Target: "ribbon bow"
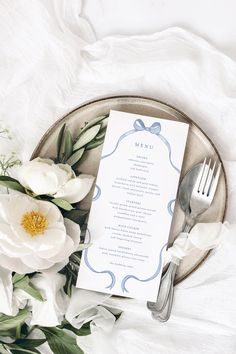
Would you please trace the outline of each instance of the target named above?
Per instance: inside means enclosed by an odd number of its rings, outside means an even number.
[[[158,122],[153,123],[150,127],[146,127],[144,123],[141,119],[137,119],[136,121],[135,119],[134,126],[133,124],[135,130],[138,131],[144,131],[142,130],[148,131],[153,134],[159,135],[158,134],[160,133],[161,129],[161,124]]]

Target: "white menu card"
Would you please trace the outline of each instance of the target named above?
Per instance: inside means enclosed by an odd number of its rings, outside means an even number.
[[[156,300],[162,270],[163,258],[168,239],[184,153],[188,130],[188,124],[169,120],[115,111],[111,111],[100,163],[88,224],[86,239],[92,245],[83,252],[77,283],[77,287],[90,290],[150,301]]]

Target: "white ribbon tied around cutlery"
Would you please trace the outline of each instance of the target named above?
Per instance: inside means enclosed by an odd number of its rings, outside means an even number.
[[[187,255],[191,253],[195,249],[204,250],[204,251],[216,248],[220,244],[228,230],[227,223],[223,224],[219,222],[217,223],[199,223],[195,225],[189,233],[181,232],[176,239],[171,247],[166,251],[164,261],[164,266],[171,261],[179,265],[180,261]]]

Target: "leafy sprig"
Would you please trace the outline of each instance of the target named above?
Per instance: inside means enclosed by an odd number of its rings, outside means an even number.
[[[21,162],[17,157],[15,153],[14,152],[7,156],[3,154],[0,155],[0,175],[9,175],[10,169],[15,166],[17,166],[21,164]]]
[[[25,322],[30,316],[30,312],[28,309],[19,310],[18,314],[15,316],[0,315],[0,334],[1,338],[0,343],[0,354],[10,354],[8,353],[16,354],[40,354],[40,351],[36,348],[45,343],[46,341],[54,354],[74,354],[76,353],[83,354],[83,352],[77,343],[73,335],[69,336],[68,331],[70,331],[78,336],[82,336],[90,334],[90,329],[87,322],[83,327],[85,328],[78,330],[65,320],[64,320],[60,326],[56,327],[49,327],[35,326],[31,327],[26,325]],[[45,338],[41,339],[30,339],[26,337],[36,329],[39,330],[44,334]],[[10,341],[9,338],[12,338],[14,342]]]
[[[96,118],[89,122],[86,122],[84,126],[80,129],[79,133],[74,140],[71,133],[68,129],[64,123],[61,128],[58,135],[57,144],[57,154],[56,163],[65,163],[69,164],[72,168],[76,170],[78,164],[82,159],[85,153],[89,150],[97,147],[103,143],[106,131],[108,120],[108,115],[103,115]]]
[[[29,276],[15,273],[12,280],[14,290],[15,289],[20,289],[27,293],[31,296],[37,300],[42,301],[44,301],[45,300],[39,290],[36,288],[35,287],[30,280]]]
[[[76,173],[79,164],[85,156],[87,151],[97,147],[103,143],[107,127],[108,119],[107,114],[96,118],[86,123],[80,130],[78,135],[74,140],[71,133],[64,123],[60,130],[57,139],[57,155],[54,159],[56,163],[64,163],[69,164]],[[55,204],[63,213],[73,211],[75,207],[62,198],[54,198],[49,195],[36,195],[22,185],[15,179],[3,173],[0,176],[0,185],[9,189],[17,190],[17,191],[31,196],[37,199],[49,201]],[[14,164],[19,163],[14,160]],[[71,218],[67,213],[67,217]],[[75,212],[73,216],[77,213]]]
[[[9,128],[7,128],[1,124],[0,125],[0,138],[11,140],[12,138]]]
[[[0,315],[0,354],[40,354],[38,347],[47,342],[51,350],[55,354],[82,354],[84,353],[78,344],[74,335],[78,337],[82,336],[86,336],[90,334],[90,325],[91,321],[86,322],[80,329],[73,327],[67,320],[63,320],[61,324],[57,327],[29,326],[24,322],[30,317],[30,312],[27,308],[19,311],[16,316]],[[37,339],[31,339],[27,337],[35,330],[41,331],[45,338]],[[119,313],[114,315],[117,320],[120,315]]]

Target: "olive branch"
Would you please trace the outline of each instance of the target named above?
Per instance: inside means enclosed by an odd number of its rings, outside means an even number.
[[[64,163],[68,164],[75,170],[77,169],[78,165],[82,160],[87,151],[93,149],[97,147],[103,143],[106,131],[108,120],[108,115],[104,115],[96,118],[89,122],[85,122],[84,126],[80,129],[79,133],[74,140],[70,131],[64,123],[59,132],[57,142],[57,156],[55,160],[56,163]]]

